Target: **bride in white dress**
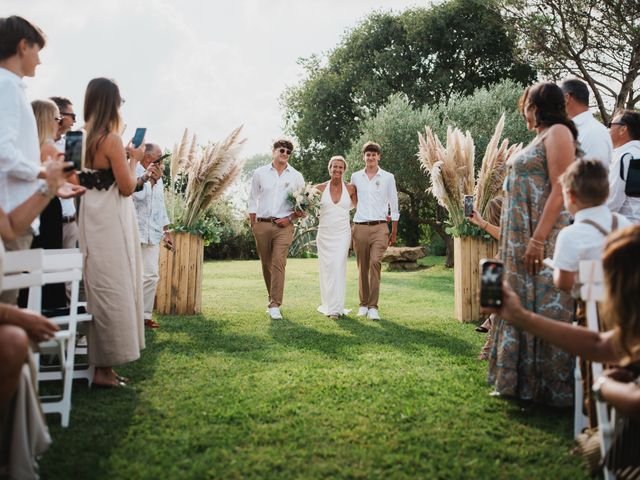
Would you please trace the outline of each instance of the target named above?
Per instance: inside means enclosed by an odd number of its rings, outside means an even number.
[[[347,257],[351,241],[350,210],[357,204],[357,197],[355,187],[343,181],[343,176],[347,166],[345,159],[341,156],[333,156],[329,162],[328,169],[332,179],[315,187],[322,192],[320,203],[319,225],[316,239],[319,265],[321,301],[318,311],[334,319],[338,319],[340,315],[347,314],[351,310],[345,310],[346,269]]]

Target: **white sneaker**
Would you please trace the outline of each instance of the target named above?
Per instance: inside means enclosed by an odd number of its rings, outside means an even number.
[[[377,308],[370,308],[369,310],[368,308],[367,318],[371,320],[380,320],[380,318],[379,313]]]
[[[358,311],[357,316],[366,316],[368,313],[368,307],[364,306],[360,306]]]
[[[268,310],[269,315],[271,318],[272,319],[281,319],[283,318],[279,308],[277,307],[269,307]]]

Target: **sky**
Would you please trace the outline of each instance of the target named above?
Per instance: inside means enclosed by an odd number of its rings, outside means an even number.
[[[244,125],[243,134],[247,139],[242,155],[246,157],[270,151],[272,140],[282,132],[284,121],[279,99],[286,86],[297,85],[304,76],[297,59],[327,52],[337,45],[345,33],[374,10],[399,12],[407,8],[427,6],[429,0],[237,0],[230,1],[165,0],[0,0],[0,16],[20,15],[38,25],[45,33],[47,40],[35,78],[25,78],[29,100],[55,96],[71,98],[81,126],[84,91],[90,79],[105,76],[116,80],[126,101],[121,113],[127,128],[124,134],[125,143],[132,137],[136,127],[147,127],[147,141],[154,141],[169,149],[181,138],[185,128],[196,134],[200,143],[221,140],[237,126]]]

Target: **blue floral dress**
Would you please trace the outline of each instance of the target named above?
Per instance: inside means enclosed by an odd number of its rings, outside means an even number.
[[[524,261],[526,247],[540,219],[551,190],[545,147],[542,137],[537,137],[511,162],[505,183],[505,198],[501,218],[501,236],[500,247],[501,257],[505,264],[505,278],[518,295],[524,308],[552,319],[567,323],[572,321],[573,302],[569,295],[553,286],[553,271],[547,266],[533,277],[528,273]],[[562,350],[498,318],[493,333],[493,347],[490,355],[488,381],[501,394],[554,406],[570,406],[573,401],[573,357]],[[569,224],[569,213],[563,210],[545,242],[545,257],[552,256],[557,235],[561,228]]]

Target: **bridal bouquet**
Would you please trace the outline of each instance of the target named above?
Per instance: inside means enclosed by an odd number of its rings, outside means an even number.
[[[315,210],[318,206],[320,195],[318,190],[310,183],[308,183],[296,190],[289,191],[287,195],[287,200],[291,205],[295,212],[309,213]]]

